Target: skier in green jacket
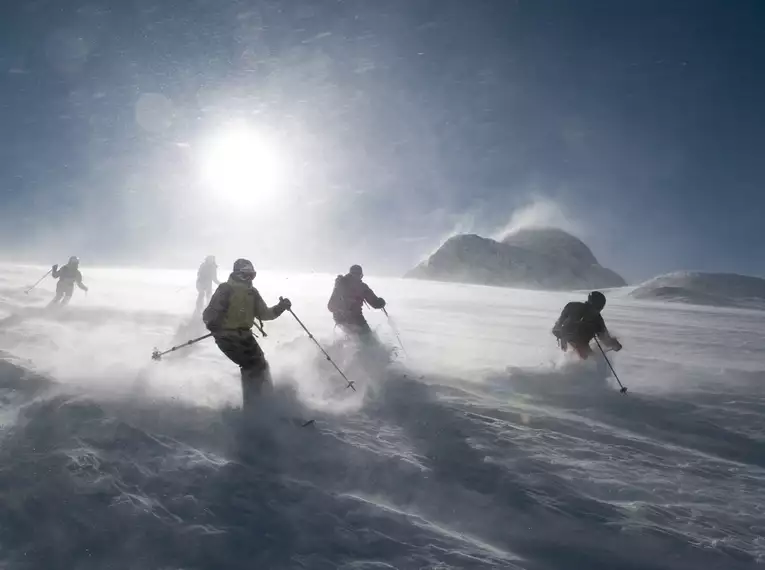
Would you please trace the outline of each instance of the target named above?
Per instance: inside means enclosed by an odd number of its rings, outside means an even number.
[[[202,316],[204,323],[212,334],[219,349],[232,361],[240,367],[244,407],[252,404],[265,385],[269,386],[271,382],[268,363],[261,348],[253,336],[252,329],[255,318],[262,321],[275,319],[292,307],[289,299],[282,299],[272,307],[267,306],[260,294],[252,283],[256,275],[253,265],[248,259],[239,259],[234,263],[233,270],[226,282],[218,286]]]

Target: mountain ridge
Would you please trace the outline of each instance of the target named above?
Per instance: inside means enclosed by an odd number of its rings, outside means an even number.
[[[459,282],[487,285],[557,290],[619,287],[627,285],[626,281],[615,272],[600,265],[590,248],[580,239],[558,228],[545,227],[522,229],[504,236],[500,241],[474,234],[461,234],[450,237],[426,260],[405,274],[406,278]]]
[[[732,273],[726,273],[691,271],[676,271],[655,277],[639,285],[630,292],[630,296],[637,299],[677,302],[700,305],[748,308],[765,308],[765,279],[757,277]]]

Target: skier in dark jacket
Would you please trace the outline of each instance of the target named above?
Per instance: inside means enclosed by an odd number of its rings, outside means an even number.
[[[336,324],[348,334],[365,337],[371,334],[371,330],[362,312],[363,303],[365,302],[375,309],[383,309],[386,305],[385,300],[377,296],[368,285],[363,282],[363,269],[358,265],[352,265],[347,275],[337,275],[334,288],[328,303],[328,309],[332,313]]]
[[[282,298],[276,306],[268,307],[257,290],[251,285],[256,274],[251,261],[239,258],[234,264],[233,270],[227,282],[218,286],[202,316],[204,323],[213,336],[218,347],[231,361],[240,366],[244,408],[254,402],[263,387],[270,384],[269,368],[262,349],[256,341],[251,330],[255,319],[272,321],[291,308],[291,301]]]
[[[57,304],[66,305],[70,302],[72,296],[75,284],[82,290],[87,292],[88,288],[83,284],[81,272],[79,270],[79,259],[75,256],[71,256],[68,263],[59,269],[58,265],[52,265],[52,277],[59,280],[57,284],[55,297],[49,304],[49,306]]]
[[[195,313],[199,314],[204,306],[211,298],[213,293],[212,289],[213,283],[220,286],[220,282],[217,277],[217,266],[215,256],[207,256],[198,269],[196,284],[196,288],[198,292]]]
[[[601,292],[595,291],[590,293],[586,302],[571,302],[566,305],[554,326],[552,332],[557,339],[562,350],[566,352],[569,344],[582,359],[586,359],[593,353],[589,343],[596,336],[602,344],[615,351],[621,350],[622,346],[617,339],[610,335],[601,314],[606,302],[605,296]]]

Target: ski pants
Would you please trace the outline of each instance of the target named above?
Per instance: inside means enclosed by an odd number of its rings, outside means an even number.
[[[586,360],[593,352],[590,346],[591,337],[576,335],[572,335],[566,336],[559,337],[559,345],[564,352],[567,352],[569,346],[574,350],[581,359]]]
[[[52,305],[59,303],[65,305],[69,303],[71,299],[73,294],[74,284],[65,282],[59,281],[56,288],[56,295],[50,303]]]
[[[197,283],[196,288],[197,286],[198,296],[196,302],[196,306],[195,311],[200,314],[207,302],[208,303],[212,296],[212,283],[206,284],[201,283]]]
[[[243,402],[244,408],[254,402],[264,386],[270,386],[271,382],[268,363],[261,348],[248,328],[238,330],[228,330],[214,334],[214,339],[218,347],[229,359],[240,367],[241,375]]]
[[[348,335],[362,339],[367,339],[372,337],[372,331],[366,319],[361,315],[350,316],[346,315],[334,314],[334,319],[337,326]]]
[[[571,346],[573,349],[582,360],[586,360],[593,352],[590,346],[589,342],[581,342],[577,343],[572,341]]]

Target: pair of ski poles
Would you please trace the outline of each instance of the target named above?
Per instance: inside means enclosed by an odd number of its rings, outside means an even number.
[[[354,392],[356,389],[353,381],[349,380],[347,376],[339,367],[299,318],[291,309],[287,309],[300,326],[301,326],[308,336],[316,345],[332,365],[346,382],[347,384],[346,388],[351,388]],[[155,349],[152,355],[152,359],[159,361],[165,355],[186,347],[193,345],[212,336],[212,332],[173,347],[163,352]],[[264,337],[267,336],[262,326],[255,325]]]
[[[350,388],[354,391],[356,391],[355,385],[339,367],[298,316],[291,309],[287,309],[296,321],[309,337],[316,345],[330,363],[347,383],[346,388]],[[152,355],[152,359],[157,361],[161,360],[162,356],[192,345],[211,337],[212,333],[207,334],[173,347],[163,352],[155,349]],[[382,309],[388,319],[402,349],[406,355],[406,350],[401,340],[400,335],[386,309]],[[256,324],[255,325],[264,337],[268,336],[260,325]]]
[[[341,370],[322,346],[315,338],[304,324],[290,308],[289,311],[297,322],[303,329],[309,337],[316,345],[347,383],[346,388],[349,387],[356,391],[355,387],[353,382],[349,380],[345,374]],[[388,319],[395,334],[398,339],[399,343],[406,354],[406,352],[398,332],[395,327],[394,327],[390,317],[384,307],[382,310]]]

